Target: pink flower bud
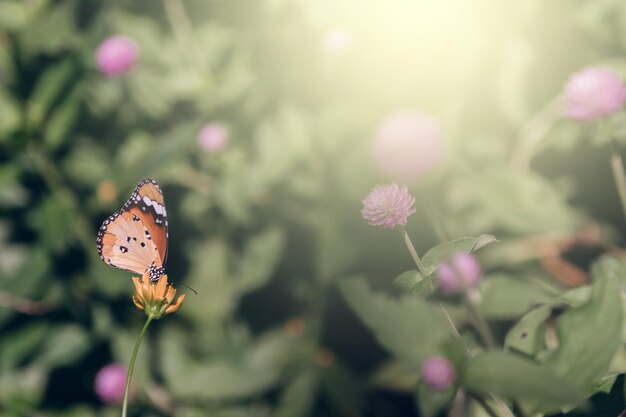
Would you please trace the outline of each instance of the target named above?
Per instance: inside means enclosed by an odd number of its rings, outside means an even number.
[[[113,76],[125,74],[133,68],[137,62],[139,53],[137,45],[132,39],[121,35],[117,35],[108,38],[101,43],[97,49],[95,58],[97,67],[100,72],[108,76]]]
[[[476,285],[481,278],[482,272],[480,264],[474,256],[462,253],[459,253],[452,256],[449,263],[445,263],[440,265],[437,270],[440,288],[443,293],[448,295],[457,294]]]
[[[95,391],[100,400],[106,403],[112,404],[121,403],[124,397],[125,383],[127,375],[127,371],[125,367],[119,364],[110,364],[100,369],[97,374],[95,380]]]
[[[226,146],[228,139],[227,129],[221,124],[217,122],[213,122],[204,126],[198,135],[197,141],[200,148],[205,151],[211,153],[216,153],[222,150]]]
[[[456,372],[453,366],[449,360],[442,356],[433,356],[426,359],[422,367],[422,377],[425,383],[432,388],[440,391],[448,389],[453,384],[456,379]]]
[[[373,148],[373,155],[375,163],[381,172],[386,176],[394,180],[412,183],[417,181],[430,172],[442,162],[443,156],[443,145],[439,125],[435,120],[425,115],[410,111],[403,111],[388,116],[380,125],[374,139]]]
[[[416,199],[408,193],[407,187],[401,187],[396,184],[390,184],[388,185],[379,185],[373,188],[363,201],[363,207],[361,211],[362,217],[372,225],[388,228],[392,228],[401,225],[406,225],[408,217],[415,212],[413,205]]]
[[[621,109],[626,99],[626,88],[621,78],[616,72],[609,68],[603,67],[589,67],[572,75],[565,86],[565,110],[568,117],[575,120],[584,121],[592,121],[600,119],[610,115]]]

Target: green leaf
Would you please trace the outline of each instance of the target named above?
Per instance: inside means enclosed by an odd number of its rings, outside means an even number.
[[[96,291],[102,295],[106,295],[111,297],[127,295],[133,292],[133,288],[132,282],[130,279],[131,276],[129,272],[119,270],[108,265],[101,261],[99,257],[94,257],[90,263],[89,268],[90,283],[96,288]]]
[[[550,317],[552,309],[550,305],[543,305],[532,310],[516,323],[509,331],[506,336],[504,345],[507,349],[511,349],[525,354],[531,356],[535,355],[546,348],[545,343],[545,332],[546,320]]]
[[[0,208],[8,208],[24,206],[28,200],[28,193],[20,183],[19,178],[20,173],[17,167],[13,165],[8,164],[0,167]],[[1,114],[1,107],[0,110],[0,115]]]
[[[497,241],[495,237],[491,235],[482,235],[478,237],[468,237],[456,239],[436,246],[431,249],[423,256],[422,261],[426,270],[427,276],[435,272],[438,267],[443,263],[448,261],[450,257],[459,252],[468,253],[476,251],[481,248]]]
[[[49,68],[38,80],[28,103],[28,107],[27,111],[31,122],[36,125],[40,125],[50,111],[55,100],[57,100],[62,91],[71,80],[74,74],[74,70],[72,62],[67,59]]]
[[[54,412],[54,411],[46,415],[49,417],[90,417],[94,416],[103,417],[112,417],[114,413],[102,414],[99,411],[97,415],[96,413],[97,412],[87,405],[80,405],[71,408],[60,411]],[[104,410],[105,412],[110,410]]]
[[[45,279],[50,270],[50,260],[47,252],[42,249],[36,249],[29,252],[20,266],[16,268],[15,272],[9,276],[5,276],[0,280],[0,284],[3,290],[15,295],[32,299],[37,299],[45,295],[47,290],[49,281]],[[14,310],[6,308],[0,308],[0,324],[16,314]]]
[[[415,398],[416,400],[416,405],[420,412],[420,416],[425,417],[435,417],[444,410],[447,409],[454,399],[457,390],[456,387],[451,387],[444,391],[435,391],[423,383],[419,383]]]
[[[626,290],[626,260],[623,258],[610,255],[606,255],[602,257],[602,262],[612,271],[612,275],[617,279],[622,290]]]
[[[11,277],[3,277],[3,288],[19,296],[32,297],[40,292],[37,291],[42,279],[50,272],[50,260],[48,254],[42,249],[35,248],[26,258],[24,262]]]
[[[527,312],[533,306],[552,300],[556,294],[545,287],[541,286],[520,278],[515,278],[505,275],[493,275],[482,281],[480,288],[482,298],[480,309],[487,318],[496,319],[509,319],[516,318]]]
[[[226,242],[221,239],[213,239],[208,241],[198,242],[190,242],[188,249],[192,260],[192,268],[188,276],[187,284],[197,290],[199,294],[203,294],[204,303],[186,303],[185,307],[181,310],[181,314],[192,319],[197,322],[201,322],[206,325],[220,322],[228,317],[235,307],[235,302],[237,294],[236,285],[230,274],[228,266],[230,251]]]
[[[2,411],[12,410],[12,413],[7,412],[4,416],[9,416],[22,415],[30,413],[39,403],[44,392],[49,375],[47,371],[39,366],[32,366],[9,372],[0,372],[0,403],[3,404]],[[19,410],[24,412],[16,411]]]
[[[433,286],[434,274],[431,274],[425,278],[422,277],[418,270],[408,270],[399,275],[393,280],[394,284],[410,293],[426,295],[430,293],[434,290]]]
[[[469,359],[462,377],[462,383],[469,391],[484,394],[492,394],[509,399],[527,401],[543,412],[556,411],[561,407],[578,403],[584,398],[582,392],[566,378],[560,377],[549,368],[518,356],[501,352],[488,352]]]
[[[42,347],[41,352],[37,359],[39,364],[49,368],[61,366],[75,362],[81,358],[91,347],[91,342],[89,337],[83,329],[74,325],[68,325],[61,328],[55,329],[51,337],[46,340]]]
[[[279,381],[283,367],[288,360],[293,348],[293,341],[282,332],[271,332],[261,337],[255,344],[246,348],[240,356],[232,357],[232,352],[228,352],[228,357],[216,358],[211,362],[198,366],[196,362],[189,360],[189,356],[182,353],[180,347],[169,345],[168,349],[173,348],[179,352],[167,351],[173,354],[168,356],[174,363],[164,363],[164,371],[167,384],[173,395],[187,399],[218,400],[232,400],[257,395],[275,386]],[[181,340],[175,340],[179,345]]]
[[[618,375],[616,374],[612,374],[604,377],[596,384],[592,390],[595,393],[603,393],[608,394],[611,390],[615,383]]]
[[[277,407],[272,414],[277,417],[304,417],[308,416],[316,395],[318,384],[318,374],[309,369],[304,371],[290,382],[283,391]]]
[[[19,0],[3,0],[0,4],[0,28],[8,30],[16,30],[27,24],[48,1],[49,0],[35,0],[26,2]]]
[[[83,95],[83,90],[80,86],[76,86],[64,101],[57,106],[51,115],[44,132],[44,138],[48,146],[55,149],[65,141],[78,116]]]
[[[545,364],[584,391],[590,393],[592,389],[606,373],[615,354],[621,343],[623,314],[620,296],[620,289],[616,272],[617,265],[614,259],[607,257],[603,257],[592,266],[593,283],[591,296],[588,302],[580,307],[571,309],[559,317],[557,328],[559,347],[555,352],[546,357]]]
[[[332,366],[325,368],[321,371],[321,388],[329,405],[331,415],[340,416],[349,416],[354,414],[354,410],[361,410],[361,402],[362,396],[360,380],[351,374],[340,364],[336,364]]]
[[[0,114],[3,117],[0,117],[0,143],[4,140],[6,135],[8,135],[19,128],[21,113],[18,100],[2,87],[0,87]],[[0,10],[0,16],[3,14]],[[1,57],[1,49],[0,51],[0,59]],[[0,201],[2,201],[1,197]]]
[[[13,331],[5,332],[2,339],[0,339],[0,369],[6,371],[9,369],[17,369],[24,358],[29,356],[43,341],[49,330],[49,324],[41,322],[35,322],[21,327]]]
[[[443,263],[449,261],[450,257],[459,252],[468,253],[476,251],[481,248],[497,241],[494,236],[484,234],[477,237],[468,237],[456,239],[436,246],[429,250],[424,256],[422,260],[426,273],[426,277],[422,277],[418,271],[414,270],[406,271],[398,276],[394,280],[394,284],[406,290],[411,293],[422,294],[428,294],[433,288],[434,274],[439,266]]]
[[[278,379],[277,372],[267,369],[261,370],[251,369],[224,362],[204,365],[202,368],[189,371],[184,377],[188,385],[184,387],[172,387],[173,393],[182,398],[199,398],[216,400],[243,398],[258,394],[272,387]]]
[[[425,301],[414,297],[406,297],[394,299],[384,294],[376,293],[370,290],[365,280],[358,278],[351,278],[340,281],[340,288],[343,295],[351,307],[383,346],[400,358],[408,361],[415,366],[419,367],[425,358],[438,352],[438,346],[449,334],[447,323],[436,308]]]
[[[244,292],[252,291],[264,285],[271,278],[280,259],[284,245],[284,236],[281,230],[275,227],[271,227],[250,238],[246,243],[243,254],[239,263],[239,269],[237,274],[239,278],[237,281],[240,290]]]
[[[95,189],[98,183],[111,175],[111,166],[108,158],[103,158],[103,154],[106,151],[101,147],[88,142],[83,137],[80,143],[73,145],[69,155],[65,160],[65,169],[72,180],[79,184],[88,185]]]
[[[52,197],[46,199],[34,210],[29,213],[31,224],[38,230],[40,240],[43,246],[57,253],[65,249],[72,237],[75,231],[75,226],[74,219],[65,201]]]
[[[419,369],[404,362],[396,359],[391,359],[379,367],[372,375],[370,379],[371,384],[376,387],[380,387],[386,390],[405,392],[410,392],[414,390],[420,378],[420,374]]]
[[[76,30],[76,21],[74,16],[76,7],[75,0],[67,0],[62,2],[48,2],[49,7],[45,10],[37,15],[29,25],[27,30],[24,30],[19,33],[19,39],[25,53],[32,55],[44,52],[55,53],[64,49],[69,49],[79,44],[79,37]]]

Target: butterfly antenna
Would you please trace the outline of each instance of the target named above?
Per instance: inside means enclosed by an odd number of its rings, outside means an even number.
[[[183,283],[180,284],[185,287],[194,292],[195,295],[198,295],[198,292],[196,290],[189,286]]]

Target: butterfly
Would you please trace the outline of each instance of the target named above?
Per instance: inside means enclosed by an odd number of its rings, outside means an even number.
[[[98,253],[103,261],[110,266],[140,274],[148,273],[150,280],[155,281],[165,274],[164,265],[167,257],[168,241],[168,227],[167,214],[161,189],[154,179],[145,179],[139,183],[128,200],[119,211],[108,217],[103,223],[98,233],[97,244]]]

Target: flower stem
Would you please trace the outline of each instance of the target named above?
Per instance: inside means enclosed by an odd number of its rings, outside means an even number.
[[[500,411],[499,413],[495,411],[489,402],[479,400],[479,404],[491,415],[496,415],[508,417],[514,417],[514,415],[506,404],[501,400],[495,396],[491,396],[495,407]],[[467,357],[471,357],[471,352],[446,309],[443,303],[438,303],[438,307],[448,326],[451,333],[463,346]],[[406,228],[402,226],[403,237],[406,245],[419,271],[424,279],[427,275],[426,270],[407,232]],[[486,327],[488,336],[485,340],[489,347],[495,346],[495,342],[488,326]],[[467,299],[471,310],[473,307],[471,300]],[[477,315],[479,323],[482,317]],[[486,325],[486,322],[482,318],[482,323]],[[472,310],[472,312],[477,314],[477,312]]]
[[[466,344],[455,325],[452,319],[446,309],[443,303],[438,303],[438,307],[449,328],[450,331],[454,337],[460,341],[464,348],[465,352],[468,357],[471,356],[469,348]],[[402,227],[404,241],[421,275],[425,279],[427,275],[425,268],[409,236],[407,232],[405,227]]]
[[[139,336],[135,345],[129,366],[125,387],[122,412],[122,417],[127,417],[128,400],[132,376],[136,359],[141,342],[146,332],[149,325],[153,319],[153,315],[149,315],[147,319]]]
[[[501,417],[492,407],[488,401],[483,398],[475,395],[471,397],[488,413],[490,417]]]
[[[461,335],[453,321],[443,303],[439,302],[437,305],[440,311],[448,326],[448,327],[454,338],[456,338],[461,344],[463,346],[466,357],[471,357],[471,352],[468,346],[463,339]]]
[[[625,173],[622,157],[614,147],[611,157],[611,166],[622,208],[625,217],[626,219],[626,171]]]
[[[401,228],[403,234],[403,238],[406,245],[419,271],[422,276],[422,278],[426,278],[427,275],[426,270],[407,232],[406,228],[403,225]]]
[[[474,326],[480,335],[486,345],[488,350],[494,350],[497,346],[493,333],[489,325],[482,315],[478,311],[475,304],[470,295],[466,292],[465,296],[466,300],[466,305],[470,316]]]

